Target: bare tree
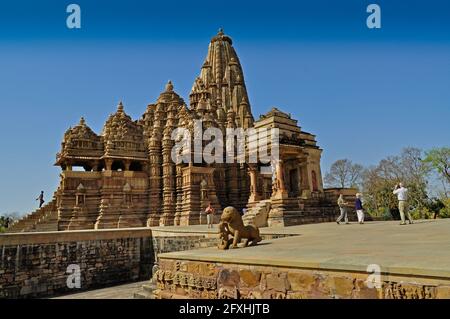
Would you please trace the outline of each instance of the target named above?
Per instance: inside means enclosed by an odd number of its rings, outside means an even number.
[[[362,176],[364,169],[362,165],[352,163],[352,161],[347,159],[338,160],[331,165],[330,170],[325,176],[325,183],[330,187],[338,187],[342,188],[349,187],[354,187],[358,185],[361,181]]]

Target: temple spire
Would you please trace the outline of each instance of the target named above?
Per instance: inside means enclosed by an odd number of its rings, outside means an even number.
[[[174,87],[171,80],[169,80],[165,87],[165,91],[168,92],[172,92],[174,88]]]
[[[117,111],[119,112],[123,112],[124,111],[124,107],[122,101],[123,100],[121,100],[118,105],[117,107]]]
[[[222,109],[224,114],[227,114],[230,109],[236,113],[235,116],[238,121],[237,125],[243,128],[247,128],[253,124],[253,117],[246,89],[243,72],[239,59],[232,45],[232,39],[224,33],[223,29],[220,28],[209,44],[207,55],[201,68],[200,75],[195,81],[190,96],[191,109],[195,109],[200,101],[205,98],[210,100],[210,104]],[[245,114],[250,114],[245,120]]]

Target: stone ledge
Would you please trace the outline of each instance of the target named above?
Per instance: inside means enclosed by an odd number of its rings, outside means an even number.
[[[204,225],[178,226],[171,226],[149,227],[152,231],[154,236],[175,236],[179,234],[191,234],[195,235],[200,234],[208,236],[215,236],[219,234],[217,224],[215,224],[213,229],[209,229]],[[281,235],[286,236],[294,236],[300,234],[299,229],[295,227],[288,226],[288,227],[260,227],[260,233],[264,235],[272,235],[277,236]]]
[[[228,264],[206,262],[160,259],[160,267],[155,276],[157,283],[153,296],[159,299],[184,298],[219,299],[223,298],[242,299],[312,299],[322,298],[345,299],[435,299],[449,298],[449,280],[439,281],[422,280],[415,277],[406,276],[398,277],[381,277],[378,287],[367,286],[368,273],[346,272],[339,272],[320,270],[311,270],[252,265]]]
[[[104,229],[94,230],[95,229],[86,230],[61,231],[43,232],[30,232],[12,233],[0,234],[0,246],[7,245],[41,244],[46,243],[57,243],[94,240],[103,240],[123,238],[136,238],[151,237],[152,233],[151,229],[146,227],[141,227],[139,228]]]

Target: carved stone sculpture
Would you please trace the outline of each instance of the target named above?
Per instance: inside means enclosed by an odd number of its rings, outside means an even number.
[[[262,240],[259,233],[259,229],[252,225],[244,225],[242,218],[237,210],[233,206],[229,206],[224,209],[222,214],[221,219],[219,226],[220,242],[218,248],[220,249],[237,248],[237,246],[241,241],[242,239],[246,239],[244,246],[255,245]]]

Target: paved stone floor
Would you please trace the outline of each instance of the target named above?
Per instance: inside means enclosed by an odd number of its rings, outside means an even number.
[[[54,298],[52,299],[132,299],[134,294],[142,289],[142,285],[148,283],[148,281],[142,281],[133,283],[116,286],[94,290],[77,293],[71,294],[66,295]]]
[[[263,265],[338,270],[366,271],[368,264],[379,264],[383,272],[394,274],[410,274],[443,277],[450,278],[450,219],[439,219],[437,220],[420,220],[411,225],[399,225],[399,221],[380,221],[368,222],[362,225],[355,223],[338,225],[334,223],[311,224],[287,227],[290,231],[299,234],[296,236],[264,241],[254,247],[221,251],[216,248],[210,248],[161,254],[168,258]]]

